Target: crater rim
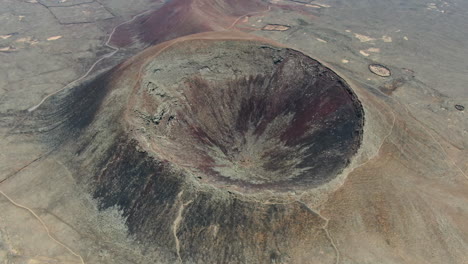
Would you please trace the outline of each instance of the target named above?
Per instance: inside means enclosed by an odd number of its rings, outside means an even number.
[[[232,172],[228,173],[222,171],[219,167],[226,164],[220,164],[218,158],[213,164],[213,160],[210,161],[211,165],[207,166],[199,161],[194,161],[187,164],[186,161],[190,161],[186,154],[169,153],[169,145],[181,152],[187,152],[192,155],[199,154],[198,150],[181,148],[182,144],[174,144],[179,135],[187,135],[187,138],[194,138],[194,134],[185,134],[188,130],[180,129],[180,131],[174,134],[177,137],[172,137],[166,133],[169,126],[167,121],[176,120],[182,120],[184,125],[195,124],[185,115],[181,115],[182,111],[189,109],[188,105],[193,105],[199,99],[178,102],[186,107],[171,108],[168,113],[173,113],[175,114],[164,115],[158,120],[156,125],[153,121],[148,127],[149,131],[154,126],[160,127],[150,132],[155,142],[159,142],[161,146],[166,145],[156,150],[152,147],[146,148],[148,152],[153,154],[155,158],[162,161],[166,161],[176,168],[180,169],[193,176],[192,178],[201,183],[206,183],[218,188],[234,190],[245,193],[268,191],[283,192],[288,191],[302,191],[312,189],[328,183],[342,173],[344,169],[348,167],[351,161],[356,155],[363,142],[364,112],[362,105],[356,94],[348,83],[335,72],[318,61],[310,57],[299,51],[289,48],[276,46],[258,41],[234,40],[211,40],[207,42],[202,40],[190,40],[179,44],[175,47],[167,49],[146,65],[145,72],[142,77],[142,83],[140,89],[140,95],[147,96],[160,106],[165,104],[163,99],[154,97],[172,97],[178,93],[174,92],[178,89],[182,90],[182,94],[198,89],[197,85],[221,84],[227,87],[233,82],[239,81],[245,84],[250,84],[256,80],[261,79],[262,74],[252,75],[241,75],[236,79],[216,79],[220,76],[227,73],[222,71],[219,76],[212,76],[201,73],[189,75],[184,75],[185,80],[198,81],[194,86],[186,86],[189,82],[182,82],[166,86],[161,89],[161,93],[153,93],[152,95],[144,94],[149,80],[159,80],[150,73],[155,71],[154,65],[160,63],[161,57],[171,57],[176,60],[173,56],[180,51],[184,54],[191,53],[183,49],[191,44],[195,44],[191,52],[195,50],[200,51],[215,48],[220,49],[229,47],[232,51],[233,46],[241,50],[236,50],[236,52],[244,52],[251,47],[252,50],[261,49],[270,49],[277,52],[264,56],[265,61],[258,64],[267,63],[279,64],[284,63],[275,61],[274,56],[269,55],[287,54],[298,57],[293,59],[292,64],[299,64],[305,62],[311,62],[311,64],[304,64],[305,68],[300,68],[303,70],[309,67],[317,67],[319,73],[326,76],[336,81],[336,88],[338,95],[342,96],[347,95],[345,103],[352,106],[355,111],[356,119],[353,123],[356,128],[350,142],[352,143],[345,158],[341,160],[341,164],[338,169],[330,173],[326,174],[326,177],[315,181],[305,180],[300,180],[307,176],[306,174],[290,178],[286,180],[280,177],[275,179],[263,181],[246,177],[238,177]],[[193,57],[187,57],[184,65],[202,65]],[[143,133],[137,133],[137,138],[148,140]],[[202,142],[209,145],[205,139],[200,141],[194,141],[196,146]],[[222,151],[226,157],[231,156],[229,151]],[[155,110],[140,102],[139,106],[149,108]],[[147,101],[147,99],[140,98],[136,101]],[[158,69],[158,73],[167,71]],[[166,125],[160,125],[166,121]],[[204,70],[204,67],[197,70]],[[314,174],[311,171],[308,175]],[[172,68],[177,68],[177,66],[172,66]],[[163,140],[162,137],[168,137]],[[273,90],[279,92],[279,90]]]

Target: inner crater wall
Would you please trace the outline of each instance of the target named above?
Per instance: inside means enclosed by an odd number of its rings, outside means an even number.
[[[182,48],[176,47],[162,53],[145,67],[138,91],[133,95],[131,108],[132,124],[140,128],[137,133],[150,153],[194,175],[202,182],[217,185],[231,185],[240,190],[251,190],[273,189],[280,191],[309,188],[328,182],[339,174],[349,163],[361,144],[364,120],[364,113],[360,103],[349,86],[335,73],[315,60],[297,51],[249,41],[233,41],[203,42],[193,41]]]

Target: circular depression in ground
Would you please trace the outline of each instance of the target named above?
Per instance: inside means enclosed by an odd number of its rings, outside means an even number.
[[[265,189],[284,190],[311,188],[328,182],[342,172],[356,153],[362,141],[364,114],[361,104],[349,86],[335,73],[315,60],[297,51],[252,41],[219,41],[191,40],[174,45],[161,53],[144,67],[138,89],[131,99],[131,123],[141,144],[159,160],[169,163],[202,181],[218,186],[235,186],[242,189],[259,190]]]

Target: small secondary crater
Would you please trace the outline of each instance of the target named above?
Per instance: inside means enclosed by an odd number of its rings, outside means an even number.
[[[335,73],[315,60],[297,51],[249,41],[191,41],[166,50],[146,66],[142,76],[141,87],[132,100],[132,124],[146,128],[135,130],[142,145],[161,160],[166,160],[174,166],[187,171],[201,181],[218,186],[233,186],[240,190],[261,190],[266,189],[285,190],[309,188],[323,184],[336,177],[349,163],[361,144],[364,120],[363,108],[350,87]]]
[[[272,24],[268,24],[261,29],[264,31],[286,31],[290,29],[290,27],[286,25]]]
[[[457,104],[454,106],[456,110],[460,111],[464,111],[465,107],[462,105]]]
[[[387,67],[380,64],[371,64],[368,66],[370,71],[375,74],[381,77],[387,77],[391,76],[391,72]]]

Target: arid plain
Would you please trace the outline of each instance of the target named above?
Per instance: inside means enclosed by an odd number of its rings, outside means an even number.
[[[460,0],[438,1],[364,1],[320,0],[314,1],[208,0],[134,1],[112,0],[3,0],[0,5],[0,263],[468,263],[468,121],[465,108],[468,104],[468,26],[468,2]]]

